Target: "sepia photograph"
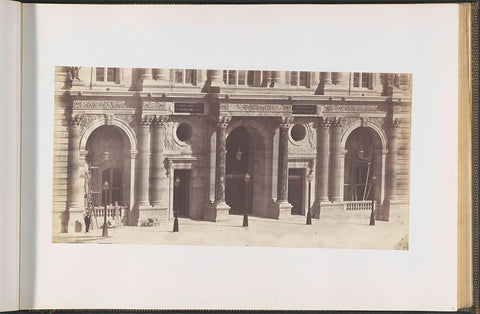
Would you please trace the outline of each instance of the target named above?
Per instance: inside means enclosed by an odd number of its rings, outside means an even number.
[[[57,66],[55,72],[52,237],[54,243],[96,243],[164,245],[189,245],[408,250],[412,89],[412,73],[397,73],[184,69]]]

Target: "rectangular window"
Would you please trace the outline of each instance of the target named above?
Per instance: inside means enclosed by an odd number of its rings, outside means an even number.
[[[306,88],[307,84],[307,72],[300,72],[300,80],[299,85],[301,86],[305,86]]]
[[[254,78],[254,71],[247,71],[247,83],[249,86],[253,86],[255,85]]]
[[[117,69],[115,68],[107,68],[107,82],[116,82],[116,76],[117,78],[116,72],[117,74]]]
[[[177,83],[182,84],[183,82],[183,70],[175,70],[175,83]]]
[[[362,73],[362,87],[365,88],[370,88],[370,73]]]
[[[193,84],[194,82],[194,70],[188,69],[189,70],[185,70],[185,84]]]
[[[360,87],[360,74],[359,72],[355,72],[353,78],[353,87]]]
[[[228,85],[236,85],[236,71],[234,70],[228,70]]]
[[[246,75],[246,71],[238,71],[238,85],[245,85]]]
[[[102,82],[105,80],[104,71],[105,73],[105,68],[96,68],[96,81],[98,82]]]
[[[298,84],[298,72],[296,71],[292,71],[290,75],[290,85],[295,86],[299,85]]]

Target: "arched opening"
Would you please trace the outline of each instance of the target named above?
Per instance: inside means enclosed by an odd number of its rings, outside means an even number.
[[[88,169],[88,179],[86,191],[90,202],[95,206],[107,204],[108,205],[113,204],[124,205],[128,204],[128,199],[130,191],[130,158],[129,154],[130,148],[130,144],[128,139],[124,133],[118,127],[110,125],[104,125],[95,129],[88,138],[85,146],[87,153],[85,158]]]
[[[382,173],[381,154],[382,146],[379,136],[372,129],[365,127],[359,127],[352,131],[346,140],[345,149],[344,186],[344,201],[364,201],[379,200],[379,184]]]
[[[241,126],[234,129],[228,136],[226,143],[226,171],[225,194],[226,203],[231,207],[230,214],[243,214],[246,207],[248,214],[253,212],[252,205],[253,199],[252,195],[253,189],[253,183],[255,179],[254,167],[255,157],[253,151],[253,142],[248,130]]]

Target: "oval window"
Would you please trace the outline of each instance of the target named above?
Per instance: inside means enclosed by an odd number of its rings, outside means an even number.
[[[192,137],[192,129],[190,125],[186,123],[181,123],[177,128],[176,133],[177,137],[180,141],[184,142],[188,140]]]
[[[293,126],[291,130],[291,136],[294,141],[302,141],[306,136],[306,129],[304,125],[300,124],[297,124]]]

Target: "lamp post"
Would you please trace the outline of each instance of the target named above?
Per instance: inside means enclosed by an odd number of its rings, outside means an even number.
[[[181,181],[178,176],[175,180],[174,183],[174,190],[176,202],[175,201],[176,205],[175,207],[178,207],[178,201],[179,197],[178,193],[178,189],[180,185]],[[179,232],[178,217],[178,208],[174,208],[174,221],[173,232]]]
[[[375,225],[375,215],[374,211],[375,205],[375,184],[376,178],[374,175],[372,178],[372,203],[371,207],[372,207],[370,218],[370,225]]]
[[[103,187],[105,195],[104,202],[104,221],[102,233],[102,237],[108,237],[107,217],[107,200],[108,196],[109,184],[107,181],[104,181]]]
[[[243,223],[243,227],[248,227],[248,213],[247,209],[248,205],[248,184],[250,180],[250,176],[247,171],[244,177],[245,189],[245,199],[244,212]]]
[[[307,206],[308,208],[306,221],[306,225],[311,225],[312,223],[311,212],[310,207],[311,209],[311,183],[313,179],[313,175],[312,171],[310,171],[307,177],[308,183],[308,204]]]

